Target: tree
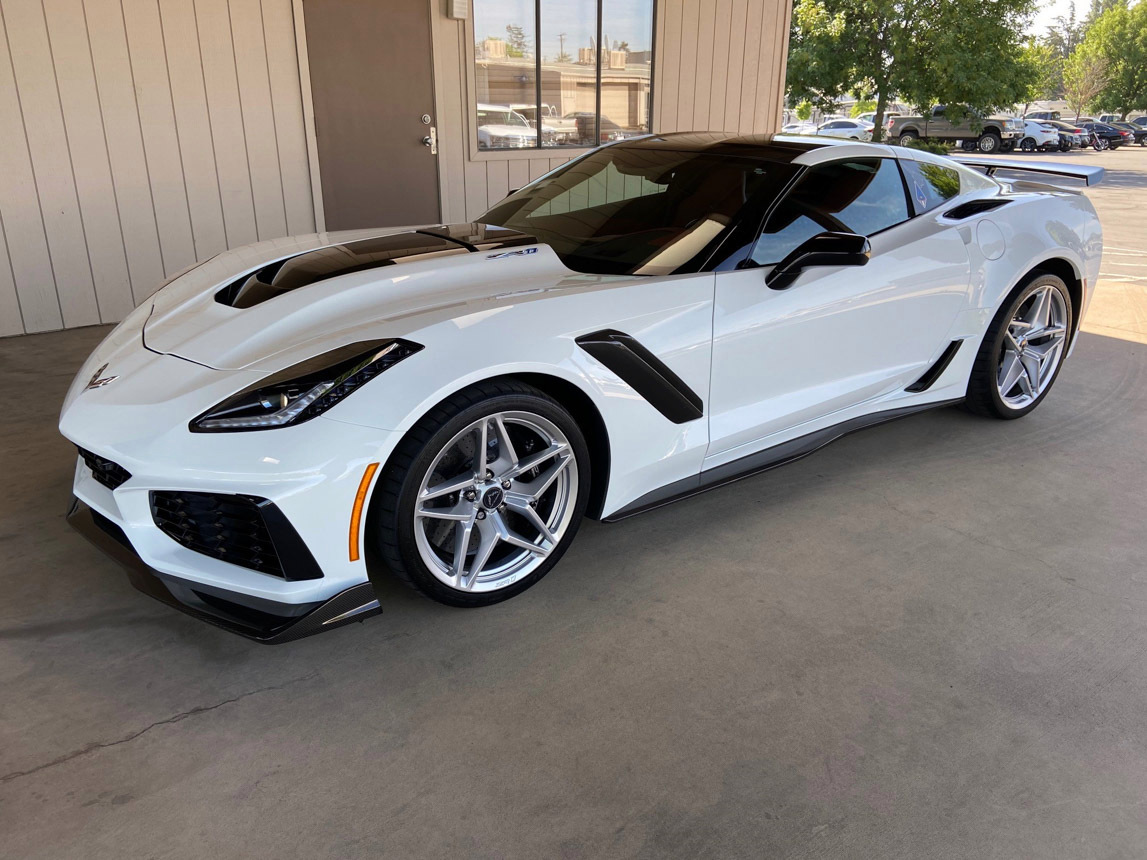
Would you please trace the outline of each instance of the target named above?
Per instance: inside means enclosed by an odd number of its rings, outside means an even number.
[[[796,0],[790,42],[788,89],[794,99],[807,99],[823,109],[849,92],[876,99],[874,136],[879,137],[888,98],[897,93],[922,108],[935,103],[947,104],[954,119],[966,112],[978,113],[1020,102],[1027,94],[1033,71],[1023,60],[1020,40],[1031,0],[881,0]]]
[[[1118,114],[1124,119],[1130,111],[1147,105],[1147,3],[1142,0],[1134,7],[1129,7],[1124,0],[1099,14],[1084,39],[1084,46],[1107,62],[1106,86],[1095,97],[1096,108]]]
[[[851,109],[850,114],[851,117],[856,117],[863,113],[872,112],[876,110],[876,103],[874,100],[861,98],[855,103]]]
[[[1083,24],[1076,19],[1075,3],[1069,3],[1067,16],[1057,16],[1048,28],[1042,42],[1052,48],[1061,60],[1066,60],[1083,40],[1085,29]]]
[[[811,117],[813,106],[808,100],[806,100],[799,103],[795,109],[795,113],[798,119],[802,121],[807,121]]]
[[[1107,85],[1108,73],[1108,60],[1084,44],[1077,48],[1064,64],[1063,74],[1064,84],[1064,96],[1070,108],[1075,111],[1076,120],[1086,111]]]
[[[507,55],[513,57],[526,57],[528,49],[528,42],[523,27],[519,25],[510,24],[506,26],[507,38]]]
[[[1047,44],[1031,40],[1023,49],[1022,60],[1030,69],[1028,87],[1024,95],[1024,113],[1026,114],[1031,102],[1054,98],[1062,85],[1062,61],[1054,48]]]

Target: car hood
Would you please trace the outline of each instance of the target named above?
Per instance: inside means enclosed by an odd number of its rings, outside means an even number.
[[[407,230],[320,234],[262,243],[226,252],[173,280],[136,312],[147,316],[142,326],[143,345],[152,352],[174,356],[219,370],[261,370],[277,368],[292,355],[380,336],[400,336],[421,325],[423,316],[436,312],[460,315],[489,304],[588,279],[564,266],[552,249],[523,233],[479,224],[464,224]]]

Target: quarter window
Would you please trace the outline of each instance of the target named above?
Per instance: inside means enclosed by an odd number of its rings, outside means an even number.
[[[474,107],[479,150],[534,148],[588,147],[649,132],[654,0],[474,0],[475,103]]]
[[[960,174],[954,169],[927,162],[918,162],[904,159],[900,161],[916,214],[921,214],[935,208],[960,193]]]
[[[770,216],[751,256],[752,261],[760,265],[774,265],[806,240],[823,232],[848,232],[868,236],[907,220],[909,215],[903,182],[894,159],[857,159],[819,165],[809,169]]]

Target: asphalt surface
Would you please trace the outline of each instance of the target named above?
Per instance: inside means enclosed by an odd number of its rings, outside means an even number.
[[[947,408],[855,434],[794,465],[616,525],[587,524],[562,564],[537,587],[508,603],[475,612],[440,607],[395,586],[382,591],[383,617],[276,649],[254,644],[184,617],[141,595],[62,520],[76,455],[54,429],[57,410],[71,375],[105,328],[0,340],[0,441],[5,458],[0,527],[0,855],[13,858],[468,857],[1132,858],[1147,855],[1147,502],[1147,298],[1147,227],[1142,216],[1147,149],[1071,156],[1109,167],[1109,183],[1090,192],[1105,222],[1109,252],[1092,317],[1050,397],[1031,415],[1017,422],[990,421]]]

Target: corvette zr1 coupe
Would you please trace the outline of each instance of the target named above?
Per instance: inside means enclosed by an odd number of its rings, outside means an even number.
[[[816,138],[688,133],[646,136],[593,150],[512,193],[472,224],[300,236],[228,251],[172,279],[111,332],[78,373],[63,406],[60,431],[79,448],[70,521],[126,565],[136,587],[186,612],[262,641],[285,641],[379,613],[373,583],[391,575],[446,605],[480,606],[506,599],[534,585],[556,564],[586,516],[612,522],[802,456],[845,433],[924,409],[962,402],[975,413],[1007,419],[1024,416],[1045,398],[1069,352],[1098,275],[1102,235],[1093,207],[1079,191],[1045,184],[1049,176],[1092,185],[1103,177],[1101,168],[1038,162],[954,160],[906,148]],[[1027,178],[1005,182],[990,175],[998,166]]]

